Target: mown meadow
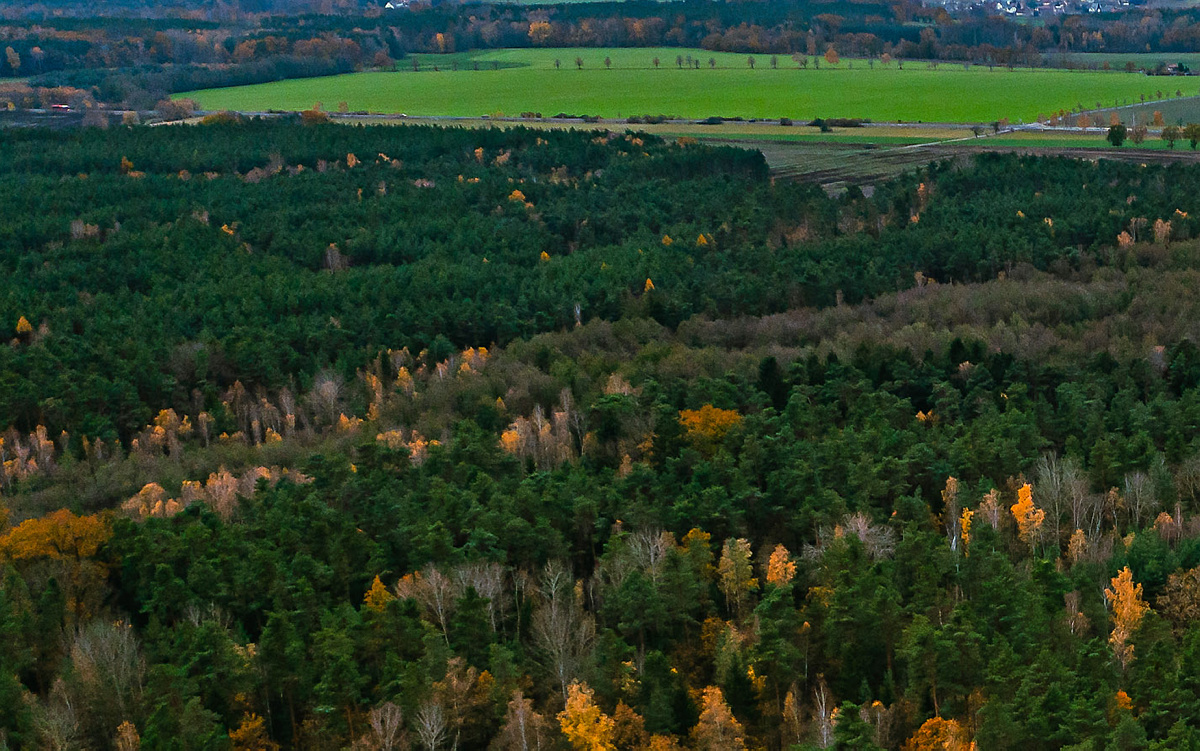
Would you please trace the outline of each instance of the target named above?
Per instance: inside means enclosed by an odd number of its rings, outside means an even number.
[[[474,55],[422,56],[398,62],[396,71],[369,72],[182,93],[178,96],[195,99],[205,110],[306,110],[319,101],[330,111],[343,102],[352,111],[464,117],[531,112],[597,115],[605,117],[658,114],[686,117],[805,118],[836,117],[932,122],[1034,121],[1040,113],[1131,103],[1155,96],[1161,84],[1143,75],[1109,71],[1029,70],[943,64],[934,69],[924,62],[847,60],[831,65],[823,58],[807,58],[804,68],[787,56],[757,56],[674,49],[595,49],[502,50]]]

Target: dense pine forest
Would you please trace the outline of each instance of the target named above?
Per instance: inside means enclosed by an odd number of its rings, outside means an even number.
[[[248,122],[218,115],[200,126],[8,133],[0,146],[0,323],[9,328],[0,364],[0,737],[9,748],[86,749],[1200,749],[1200,302],[1200,169],[985,154],[833,198],[811,185],[772,181],[760,154],[635,133],[337,126],[310,112],[294,121]]]

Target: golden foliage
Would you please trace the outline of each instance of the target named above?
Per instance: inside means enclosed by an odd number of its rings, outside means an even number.
[[[526,200],[526,196],[522,191],[518,189],[514,189],[508,196],[508,200],[511,201],[524,203]]]
[[[33,330],[32,326],[25,316],[20,316],[16,326],[16,334],[22,335],[31,333]]]
[[[1018,532],[1021,540],[1032,546],[1038,541],[1045,516],[1045,512],[1034,505],[1032,498],[1032,487],[1027,482],[1018,490],[1018,502],[1009,508],[1018,526]]]
[[[376,575],[370,588],[364,598],[364,607],[369,610],[376,613],[381,613],[386,609],[388,602],[396,598],[383,584],[379,576]]]
[[[49,561],[66,593],[68,605],[77,621],[81,620],[98,607],[107,574],[107,567],[94,559],[98,550],[112,536],[108,515],[104,513],[87,516],[78,516],[64,509],[40,518],[26,520],[0,536],[0,564]]]
[[[663,246],[669,246],[673,244],[672,238],[668,235],[664,235],[661,241]]]
[[[796,575],[796,564],[792,561],[788,549],[782,544],[778,544],[771,554],[768,563],[767,582],[776,586],[780,586],[790,583]]]
[[[685,430],[689,439],[696,443],[705,444],[714,444],[722,439],[730,429],[739,424],[742,418],[738,411],[715,408],[711,405],[705,405],[698,410],[682,410],[679,414],[679,422]]]
[[[692,747],[698,751],[745,751],[746,747],[743,728],[731,712],[720,688],[713,686],[708,686],[703,690],[700,703],[701,707],[699,721],[691,731]]]
[[[935,717],[926,721],[906,742],[903,747],[903,751],[967,751],[973,747],[967,737],[967,733],[955,719],[947,720],[940,717]]]
[[[651,279],[647,278],[645,282],[643,291],[648,292],[654,290],[655,286]]]
[[[648,751],[682,751],[683,747],[679,743],[673,736],[657,735],[652,735],[647,747]]]
[[[530,22],[528,33],[530,40],[536,44],[542,44],[548,39],[552,32],[552,26],[548,21],[542,20],[539,20]]]
[[[1133,707],[1132,701],[1128,694],[1123,689],[1118,691],[1114,697],[1114,704],[1119,710],[1130,711]]]
[[[570,685],[565,708],[557,715],[561,730],[573,749],[580,751],[615,751],[616,747],[614,743],[615,723],[613,719],[602,712],[594,701],[593,690],[584,683],[577,682]]]
[[[1113,628],[1109,641],[1115,656],[1124,668],[1134,659],[1134,647],[1129,641],[1149,607],[1142,598],[1142,585],[1133,583],[1131,571],[1127,565],[1117,576],[1111,579],[1111,588],[1106,588],[1104,593],[1112,612]]]
[[[119,725],[113,743],[114,747],[119,751],[139,751],[141,743],[140,737],[134,724],[126,720]]]
[[[540,255],[540,260],[544,262],[549,261],[551,257],[546,251],[542,251]]]
[[[277,751],[281,746],[270,739],[266,729],[264,719],[256,714],[250,713],[244,716],[238,727],[234,730],[228,731],[233,751]]]
[[[13,562],[40,558],[61,559],[80,559],[93,557],[101,545],[109,539],[111,532],[107,516],[99,514],[87,516],[77,516],[64,508],[37,519],[26,520],[0,537],[0,557]]]
[[[960,518],[960,522],[961,538],[965,555],[969,555],[970,532],[972,524],[972,520],[975,512],[968,508],[963,508]]]

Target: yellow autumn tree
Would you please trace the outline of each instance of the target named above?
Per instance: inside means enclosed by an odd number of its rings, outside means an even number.
[[[237,729],[229,731],[229,735],[233,751],[276,751],[280,748],[279,744],[271,740],[266,729],[264,719],[256,714],[251,713],[244,716]]]
[[[796,574],[796,566],[784,544],[778,544],[772,552],[768,561],[767,582],[775,586],[782,586],[790,583]]]
[[[118,727],[113,743],[114,748],[118,751],[139,751],[141,743],[140,737],[134,724],[128,721],[124,721]]]
[[[534,21],[529,24],[528,36],[534,44],[543,44],[550,36],[552,32],[552,27],[550,23],[546,21]]]
[[[906,742],[903,747],[903,751],[968,751],[972,746],[965,731],[957,721],[935,717],[926,721]]]
[[[20,316],[16,326],[16,333],[19,335],[25,335],[31,333],[33,330],[32,326],[25,316]]]
[[[964,508],[960,516],[960,531],[964,554],[969,556],[970,533],[972,524],[972,520],[975,512],[968,508]]]
[[[699,722],[691,731],[692,747],[698,751],[745,751],[746,747],[743,727],[737,720],[730,709],[720,688],[710,685],[702,692]]]
[[[615,722],[595,704],[593,691],[586,683],[576,682],[569,685],[566,705],[558,716],[561,731],[572,747],[578,751],[615,751],[614,737],[615,733]]]
[[[1034,505],[1032,498],[1032,486],[1026,482],[1018,491],[1018,502],[1009,508],[1018,526],[1018,531],[1020,539],[1033,547],[1038,542],[1042,525],[1045,517],[1045,512]]]
[[[679,414],[679,422],[684,429],[687,437],[699,450],[715,450],[716,444],[720,442],[730,430],[741,422],[742,417],[737,411],[716,408],[711,405],[705,405],[698,410],[682,410]]]
[[[1131,571],[1127,565],[1117,576],[1111,579],[1111,588],[1105,588],[1105,596],[1112,613],[1113,629],[1110,635],[1109,642],[1115,656],[1124,669],[1134,660],[1134,646],[1128,642],[1149,608],[1142,596],[1142,585],[1133,583]]]
[[[64,509],[40,518],[26,520],[0,536],[0,563],[9,562],[17,565],[48,560],[66,591],[68,604],[77,619],[81,619],[98,607],[108,569],[95,559],[98,549],[112,536],[108,514],[78,516]]]
[[[377,613],[382,613],[386,608],[389,602],[395,598],[383,583],[378,575],[376,575],[370,588],[364,598],[364,607],[370,611]]]

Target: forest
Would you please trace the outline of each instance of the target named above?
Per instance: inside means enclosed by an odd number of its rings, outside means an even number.
[[[0,143],[0,316],[10,331],[0,366],[0,736],[9,748],[90,749],[1200,749],[1200,330],[1199,168],[984,154],[833,198],[815,186],[772,179],[760,154],[635,133],[331,125],[311,112],[270,123],[217,115],[196,126],[15,132]]]

